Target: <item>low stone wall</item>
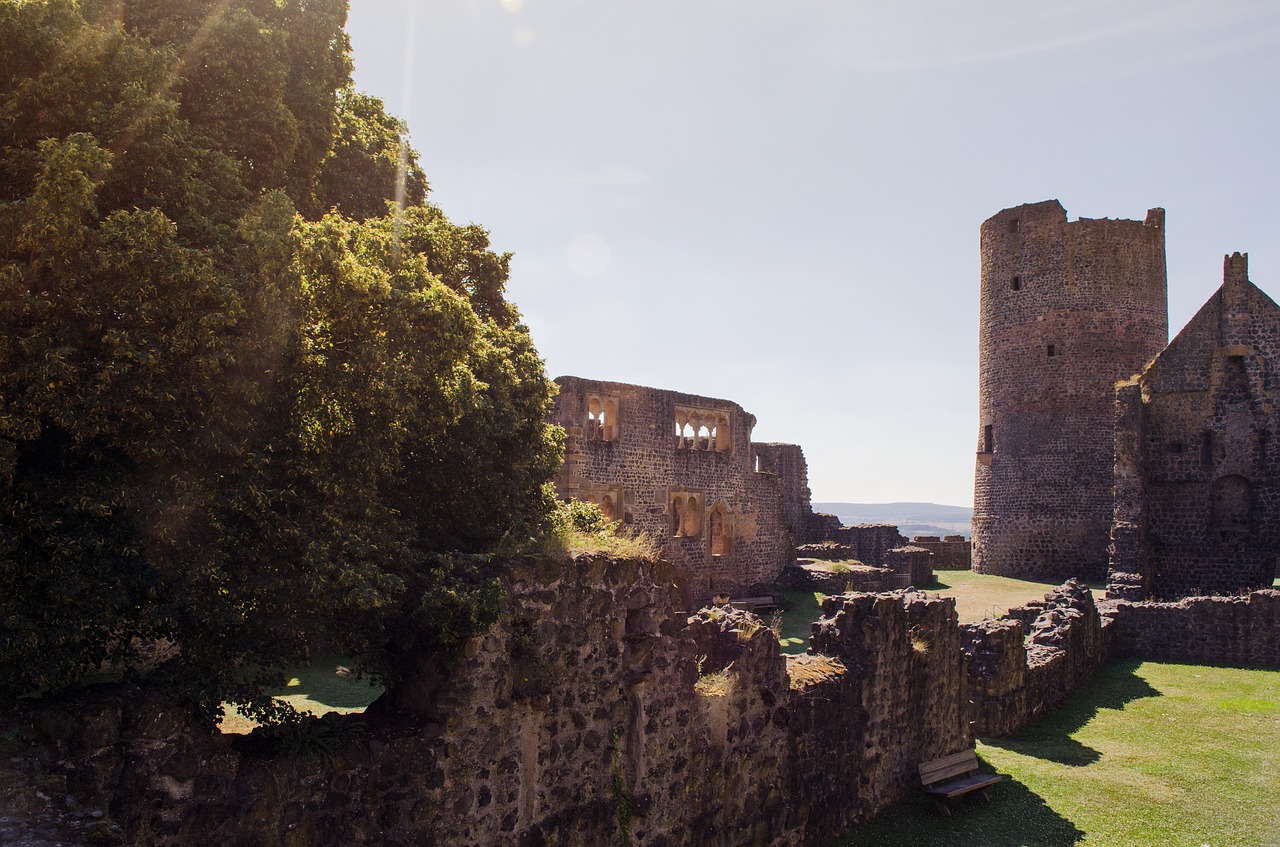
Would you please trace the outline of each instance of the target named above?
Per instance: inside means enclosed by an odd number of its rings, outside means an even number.
[[[817,559],[827,561],[838,561],[854,559],[854,550],[848,545],[831,542],[813,544],[805,544],[797,546],[795,550],[797,557]]]
[[[1073,580],[1047,594],[1044,601],[1011,610],[1006,618],[959,625],[966,658],[974,733],[979,736],[1007,736],[1057,706],[1113,657],[1112,622],[1100,615],[1087,586]]]
[[[641,847],[787,847],[826,841],[918,790],[918,764],[971,746],[973,736],[1010,734],[1056,706],[1120,649],[1155,658],[1275,665],[1280,591],[1257,592],[1247,598],[1199,598],[1175,604],[1110,604],[1103,618],[1085,586],[1071,582],[1000,620],[960,625],[952,599],[904,591],[827,597],[807,656],[783,657],[775,635],[754,615],[730,609],[705,609],[690,618],[673,617],[672,572],[668,565],[587,559],[518,561],[507,583],[507,615],[489,634],[472,640],[458,665],[446,675],[430,664],[366,715],[312,725],[285,751],[260,739],[209,735],[159,694],[107,685],[65,699],[28,703],[0,718],[0,740],[10,765],[0,772],[0,815],[57,815],[55,793],[69,821],[100,820],[103,837],[140,846],[279,847],[447,844],[451,847],[631,844]],[[0,832],[24,833],[11,819]]]
[[[917,536],[911,541],[911,545],[927,549],[933,555],[932,566],[934,570],[969,570],[971,566],[971,558],[972,544],[961,536],[948,536],[941,538],[934,536]]]
[[[837,540],[850,546],[854,552],[854,557],[865,564],[880,566],[886,564],[886,555],[889,551],[906,543],[906,538],[900,534],[897,526],[886,524],[862,524],[855,526],[841,528]]]
[[[777,583],[777,587],[806,589],[821,592],[828,595],[837,595],[852,592],[879,592],[892,590],[895,586],[895,572],[889,568],[864,565],[838,565],[832,566],[817,562],[801,561],[784,570]]]
[[[686,620],[672,617],[672,573],[667,565],[581,559],[518,562],[507,585],[507,615],[489,634],[474,640],[447,676],[425,662],[421,674],[364,715],[307,730],[290,755],[258,739],[208,735],[159,695],[117,686],[31,706],[18,732],[44,762],[41,779],[74,796],[77,804],[107,809],[136,845],[260,845],[266,847],[447,844],[451,847],[632,844],[638,847],[796,845],[827,839],[917,790],[917,764],[970,746],[960,649],[952,601],[899,593],[828,598],[814,648],[827,654],[787,660],[772,632],[751,614],[710,608]]]
[[[1280,591],[1269,589],[1252,592],[1246,596],[1224,597],[1192,597],[1173,602],[1117,602],[1109,605],[1105,612],[1114,618],[1116,648],[1119,654],[1157,660],[1246,667],[1280,668]]]
[[[908,585],[924,588],[935,581],[932,566],[932,556],[928,550],[914,545],[906,545],[888,551],[885,556],[885,565],[895,572],[906,576]]]

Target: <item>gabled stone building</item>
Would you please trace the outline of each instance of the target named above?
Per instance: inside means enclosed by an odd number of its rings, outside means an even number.
[[[621,383],[562,376],[556,379],[560,389],[551,420],[566,430],[566,457],[556,484],[559,495],[596,503],[610,517],[661,541],[663,556],[675,565],[688,609],[698,608],[720,592],[742,596],[756,586],[769,585],[794,558],[794,544],[812,517],[805,460],[799,446],[751,443],[756,418],[732,401]]]
[[[1114,571],[1139,575],[1143,595],[1165,597],[1199,593],[1229,593],[1271,585],[1280,553],[1280,447],[1275,436],[1280,429],[1280,307],[1248,280],[1247,255],[1226,256],[1223,284],[1172,342],[1137,377],[1118,386],[1116,394],[1114,489],[1115,502],[1111,564]]]

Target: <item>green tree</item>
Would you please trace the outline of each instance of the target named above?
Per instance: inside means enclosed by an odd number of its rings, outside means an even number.
[[[134,646],[170,638],[181,652],[151,672],[213,715],[224,699],[270,716],[264,690],[320,636],[353,652],[367,669],[394,684],[404,650],[446,650],[495,617],[498,602],[489,552],[518,546],[540,531],[550,506],[547,484],[560,459],[558,431],[543,422],[553,392],[518,312],[504,299],[509,257],[493,253],[482,228],[456,225],[425,201],[426,183],[413,155],[401,154],[405,128],[375,100],[351,92],[342,2],[200,2],[185,0],[32,0],[0,3],[0,363],[0,665],[0,697],[67,686],[103,660],[129,660]],[[403,207],[390,204],[402,162],[407,162]],[[255,67],[233,80],[241,61]]]

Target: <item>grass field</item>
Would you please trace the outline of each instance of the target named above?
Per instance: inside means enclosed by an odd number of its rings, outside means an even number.
[[[348,660],[336,654],[318,653],[312,657],[311,666],[294,671],[295,675],[284,687],[271,693],[273,697],[290,703],[296,710],[320,716],[330,711],[346,713],[363,711],[383,690],[367,681],[340,676],[335,673],[337,666],[348,664]],[[229,706],[221,725],[222,733],[243,734],[250,732],[257,724]]]
[[[1150,663],[1123,662],[1112,665],[1083,687],[1065,706],[1013,738],[988,740],[977,747],[981,759],[1007,779],[990,790],[991,804],[974,801],[954,804],[954,817],[942,818],[922,796],[902,803],[829,847],[1111,847],[1203,847],[1277,847],[1280,839],[1280,672]]]
[[[929,593],[956,597],[958,618],[964,623],[1003,615],[1010,608],[1040,599],[1059,584],[1027,581],[979,574],[969,571],[944,571],[936,573],[939,581],[922,589]],[[800,654],[807,651],[811,624],[821,616],[820,593],[803,590],[781,590],[781,594],[786,602],[780,633],[782,652],[789,654]],[[1105,593],[1100,585],[1091,584],[1096,600]]]
[[[1059,586],[1061,582],[1037,582],[980,574],[970,571],[936,571],[937,582],[924,588],[927,592],[956,597],[958,616],[963,623],[1001,616],[1011,608],[1035,600],[1040,600],[1050,591]],[[1105,593],[1104,585],[1097,583],[1089,583],[1096,601],[1102,598]]]

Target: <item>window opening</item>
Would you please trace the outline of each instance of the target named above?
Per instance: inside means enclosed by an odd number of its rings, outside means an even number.
[[[1012,277],[1011,283],[1011,287],[1013,291],[1020,291],[1022,284],[1021,277],[1016,275]]]
[[[618,431],[617,424],[618,403],[615,398],[609,398],[596,395],[590,395],[587,400],[587,417],[584,434],[587,440],[594,441],[612,442],[616,440]]]
[[[1047,356],[1052,358],[1056,356],[1056,347],[1052,343],[1047,346]]]
[[[984,427],[983,438],[983,452],[988,453],[992,453],[994,444],[993,435],[993,425],[987,425]]]

